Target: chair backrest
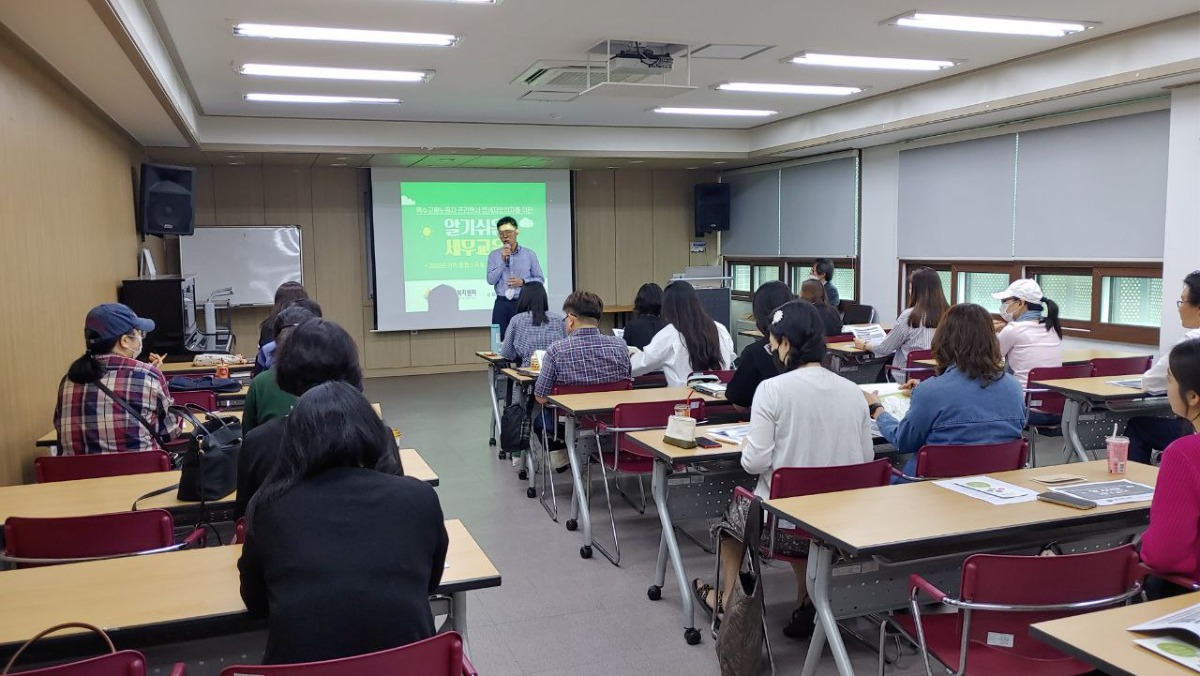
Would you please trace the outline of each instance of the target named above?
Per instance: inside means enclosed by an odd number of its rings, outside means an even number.
[[[932,359],[932,349],[928,350],[911,350],[906,357],[906,364],[905,379],[914,379],[919,381],[923,381],[934,376],[935,371],[934,367],[917,363],[918,361]]]
[[[970,602],[1006,605],[1047,605],[1085,602],[1117,597],[1138,588],[1143,572],[1139,566],[1137,553],[1131,543],[1116,548],[1072,555],[1046,556],[1022,556],[977,554],[967,558],[963,565],[960,598]],[[1048,611],[993,611],[971,610],[968,634],[972,642],[1033,659],[1062,659],[1064,655],[1029,635],[1028,625],[1097,609],[1084,610]],[[1012,641],[1011,647],[997,648],[996,635]],[[965,628],[966,615],[959,612],[958,633],[960,638]]]
[[[870,462],[848,465],[817,467],[790,467],[777,469],[772,474],[770,495],[771,499],[800,496],[890,485],[892,475],[889,459],[881,458]],[[801,537],[808,537],[808,533],[799,529],[781,529]]]
[[[628,390],[632,389],[633,383],[629,380],[623,380],[614,382],[597,384],[555,384],[552,390],[552,395],[563,395]]]
[[[1112,358],[1097,358],[1091,360],[1092,377],[1135,375],[1141,375],[1149,369],[1153,361],[1153,356],[1133,356],[1135,357]]]
[[[713,375],[717,377],[721,383],[728,384],[732,379],[737,370],[734,369],[730,369],[726,370],[709,370],[701,372],[706,375]]]
[[[843,324],[866,324],[874,322],[875,313],[874,306],[855,304],[845,310],[843,320]]]
[[[214,411],[218,409],[216,394],[210,390],[197,390],[193,391],[172,391],[171,396],[174,404],[181,406],[192,404],[198,405],[208,411]]]
[[[109,453],[69,456],[46,456],[35,459],[34,464],[37,482],[41,483],[158,472],[170,470],[170,458],[166,452],[157,449],[137,452]]]
[[[1093,366],[1089,363],[1075,365],[1055,367],[1041,367],[1032,369],[1029,373],[1028,378],[1029,388],[1034,391],[1028,392],[1026,396],[1026,404],[1028,408],[1052,415],[1062,415],[1066,400],[1065,396],[1059,393],[1050,391],[1042,391],[1036,383],[1049,380],[1091,377]]]
[[[674,414],[674,407],[678,404],[683,404],[686,400],[628,403],[619,404],[613,409],[612,426],[616,428],[665,428],[669,417]],[[614,447],[620,451],[643,457],[654,457],[643,449],[628,440],[626,434],[619,433]],[[706,414],[705,401],[701,399],[692,399],[690,403],[692,417],[699,421],[705,419]]]
[[[69,517],[42,518],[8,517],[4,523],[5,555],[12,557],[30,559],[67,559],[118,556],[168,547],[174,544],[174,528],[172,516],[168,511],[159,508],[140,511]],[[20,564],[25,565],[49,565],[48,564]]]
[[[826,344],[844,343],[853,342],[855,338],[854,333],[842,333],[835,335],[826,337]]]
[[[632,387],[636,389],[644,388],[665,387],[667,382],[664,372],[658,371],[633,377]]]
[[[245,544],[245,535],[247,524],[245,515],[235,521],[235,532],[230,544]]]
[[[147,670],[145,657],[141,652],[130,650],[122,650],[117,652],[65,664],[28,671],[20,672],[22,676],[146,676]]]
[[[221,676],[344,676],[348,674],[387,674],[393,676],[459,676],[473,671],[464,660],[461,635],[456,632],[447,632],[400,647],[357,656],[318,662],[287,665],[231,666],[221,670]]]
[[[923,478],[947,478],[1021,469],[1027,460],[1028,450],[1027,443],[1022,437],[1012,441],[999,443],[975,445],[924,445],[917,454],[916,475]]]

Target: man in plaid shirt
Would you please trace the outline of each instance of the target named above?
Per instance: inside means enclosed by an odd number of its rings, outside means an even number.
[[[162,362],[161,356],[150,354],[150,364],[135,359],[142,352],[144,335],[155,328],[154,322],[137,316],[127,305],[112,303],[98,306],[88,313],[85,328],[86,353],[74,362],[60,386],[55,415],[55,425],[63,455],[74,455],[159,449],[159,443],[147,428],[97,385],[101,383],[123,400],[151,426],[159,438],[175,438],[181,431],[181,419],[166,410],[171,403],[165,378],[156,366]]]

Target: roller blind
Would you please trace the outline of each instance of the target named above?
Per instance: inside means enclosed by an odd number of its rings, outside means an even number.
[[[1017,157],[1015,226],[1017,258],[1087,258],[1104,260],[1163,257],[1169,126],[1169,111],[1158,111],[1021,133]]]
[[[780,184],[781,224],[781,253],[785,256],[814,256],[851,257],[855,255],[858,193],[858,166],[856,158],[851,157],[790,167],[781,170]]]
[[[1012,254],[1013,175],[1016,144],[1015,134],[903,151],[899,155],[898,251],[901,258],[947,257],[972,258],[1009,258]]]
[[[776,256],[779,252],[779,170],[748,173],[723,177],[722,181],[731,184],[730,230],[721,234],[721,253],[726,256]]]

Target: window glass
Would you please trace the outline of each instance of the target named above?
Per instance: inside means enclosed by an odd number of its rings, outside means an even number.
[[[998,308],[998,301],[992,297],[993,293],[1001,291],[1008,287],[1010,283],[1010,275],[1006,272],[958,272],[958,303],[971,303],[980,305],[990,312],[995,312]]]
[[[1146,277],[1102,277],[1101,321],[1107,323],[1136,326],[1156,327],[1160,326],[1162,299],[1162,279]]]
[[[1060,318],[1079,321],[1091,321],[1092,295],[1092,274],[1039,274],[1034,277],[1042,289],[1044,296],[1054,301],[1059,307]]]

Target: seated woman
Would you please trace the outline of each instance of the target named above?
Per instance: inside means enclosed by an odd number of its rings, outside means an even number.
[[[703,307],[693,286],[685,281],[674,281],[666,287],[663,300],[663,318],[668,324],[655,335],[644,351],[636,349],[630,357],[634,377],[660,369],[664,372],[668,386],[683,386],[692,372],[730,369],[736,357],[731,336],[726,327],[714,321]]]
[[[255,377],[271,368],[275,353],[278,348],[278,342],[275,332],[275,327],[280,324],[280,315],[289,308],[302,308],[307,311],[313,316],[322,317],[323,313],[319,304],[308,298],[303,298],[290,303],[276,315],[271,327],[272,331],[271,340],[260,346],[255,358],[252,376]]]
[[[763,336],[743,349],[736,372],[728,384],[725,395],[728,401],[741,409],[750,409],[759,384],[764,380],[779,375],[780,371],[772,355],[768,337],[768,326],[775,309],[795,298],[788,286],[780,281],[770,281],[759,286],[752,298],[752,309],[756,327]]]
[[[821,314],[824,325],[826,337],[842,334],[842,318],[838,311],[827,303],[824,284],[817,279],[808,279],[802,283],[801,288],[800,299],[811,302]]]
[[[655,335],[664,327],[665,323],[660,316],[663,294],[662,288],[654,283],[647,283],[640,286],[634,301],[634,317],[625,325],[622,336],[628,346],[640,349],[645,349]]]
[[[331,660],[400,646],[432,636],[435,629],[428,599],[440,584],[449,542],[438,497],[431,485],[404,476],[392,434],[357,388],[339,381],[319,385],[301,396],[287,421],[278,466],[250,504],[246,540],[238,563],[242,597],[251,615],[267,617],[268,630],[264,664],[274,664]]]
[[[275,368],[269,368],[253,377],[245,399],[242,421],[243,433],[247,433],[256,427],[268,421],[286,416],[296,401],[296,396],[282,390],[278,385]],[[273,346],[272,355],[296,326],[308,319],[321,316],[318,305],[316,315],[304,304],[312,301],[301,301],[284,309],[276,318],[273,330],[273,341],[267,346]],[[265,347],[259,354],[266,352]]]
[[[884,410],[876,393],[864,393],[870,408],[871,417],[877,421],[880,434],[903,454],[915,454],[926,444],[949,445],[975,445],[1008,442],[1021,437],[1025,422],[1024,392],[1015,378],[1004,371],[990,316],[985,309],[972,303],[954,306],[943,316],[932,342],[933,357],[938,361],[934,377],[921,382],[910,380],[900,388],[911,393],[911,405],[901,421]],[[915,455],[904,467],[904,473],[912,477],[916,467]]]
[[[260,334],[258,344],[258,350],[252,375],[256,375],[270,367],[270,353],[275,349],[272,345],[264,355],[264,348],[268,348],[274,339],[274,323],[280,312],[297,301],[309,299],[309,294],[303,285],[297,281],[289,281],[281,284],[276,290],[273,305],[268,315],[260,325]]]
[[[1141,557],[1144,563],[1159,573],[1179,575],[1194,581],[1200,581],[1200,499],[1200,435],[1195,433],[1200,417],[1200,338],[1178,343],[1170,352],[1167,376],[1167,394],[1172,411],[1191,425],[1191,432],[1171,443],[1164,453],[1150,510],[1150,523],[1142,538]],[[1186,590],[1154,577],[1147,580],[1147,595],[1156,598],[1175,595]]]
[[[54,416],[54,424],[63,455],[75,455],[152,450],[160,447],[160,440],[177,437],[182,429],[182,420],[167,410],[172,403],[166,380],[157,367],[162,364],[162,356],[149,354],[149,363],[136,359],[142,353],[145,335],[155,329],[155,322],[138,317],[131,308],[118,302],[96,306],[87,314],[84,333],[87,352],[72,363],[67,374],[60,382]]]
[[[874,456],[868,408],[857,385],[821,366],[826,350],[823,322],[818,311],[807,301],[792,301],[773,311],[768,330],[769,344],[783,374],[761,381],[751,411],[750,435],[742,443],[741,465],[746,472],[759,475],[754,494],[769,498],[772,473],[779,468],[836,466],[869,462]],[[720,601],[731,593],[740,563],[740,544],[725,539],[719,552],[723,588],[719,597],[711,586],[696,578],[692,588],[702,609],[721,612]],[[805,561],[793,565],[797,586],[798,607],[783,632],[794,639],[811,636],[815,612],[808,598],[805,577]],[[808,542],[778,534],[774,551],[791,556],[807,557]],[[747,504],[736,500],[728,509],[724,526],[735,533],[743,533]]]
[[[524,283],[517,303],[517,313],[511,320],[505,333],[501,354],[504,358],[520,363],[521,366],[529,366],[531,357],[535,351],[544,350],[552,343],[566,337],[564,318],[562,314],[548,310],[548,297],[543,284],[535,281]]]
[[[339,324],[319,318],[309,318],[293,329],[280,349],[273,369],[278,387],[283,393],[298,397],[319,384],[334,380],[345,382],[362,391],[362,374],[356,346],[349,334]],[[248,503],[260,486],[264,484],[276,465],[281,454],[286,418],[275,418],[255,427],[244,435],[242,447],[238,455],[238,474],[234,518],[239,518],[246,514]]]
[[[901,369],[906,368],[908,355],[912,350],[930,349],[934,333],[942,316],[949,306],[946,300],[939,275],[933,269],[923,268],[916,271],[911,277],[909,285],[909,307],[899,315],[891,332],[883,339],[867,341],[856,339],[854,344],[860,349],[871,351],[877,356],[893,355],[892,366]]]

